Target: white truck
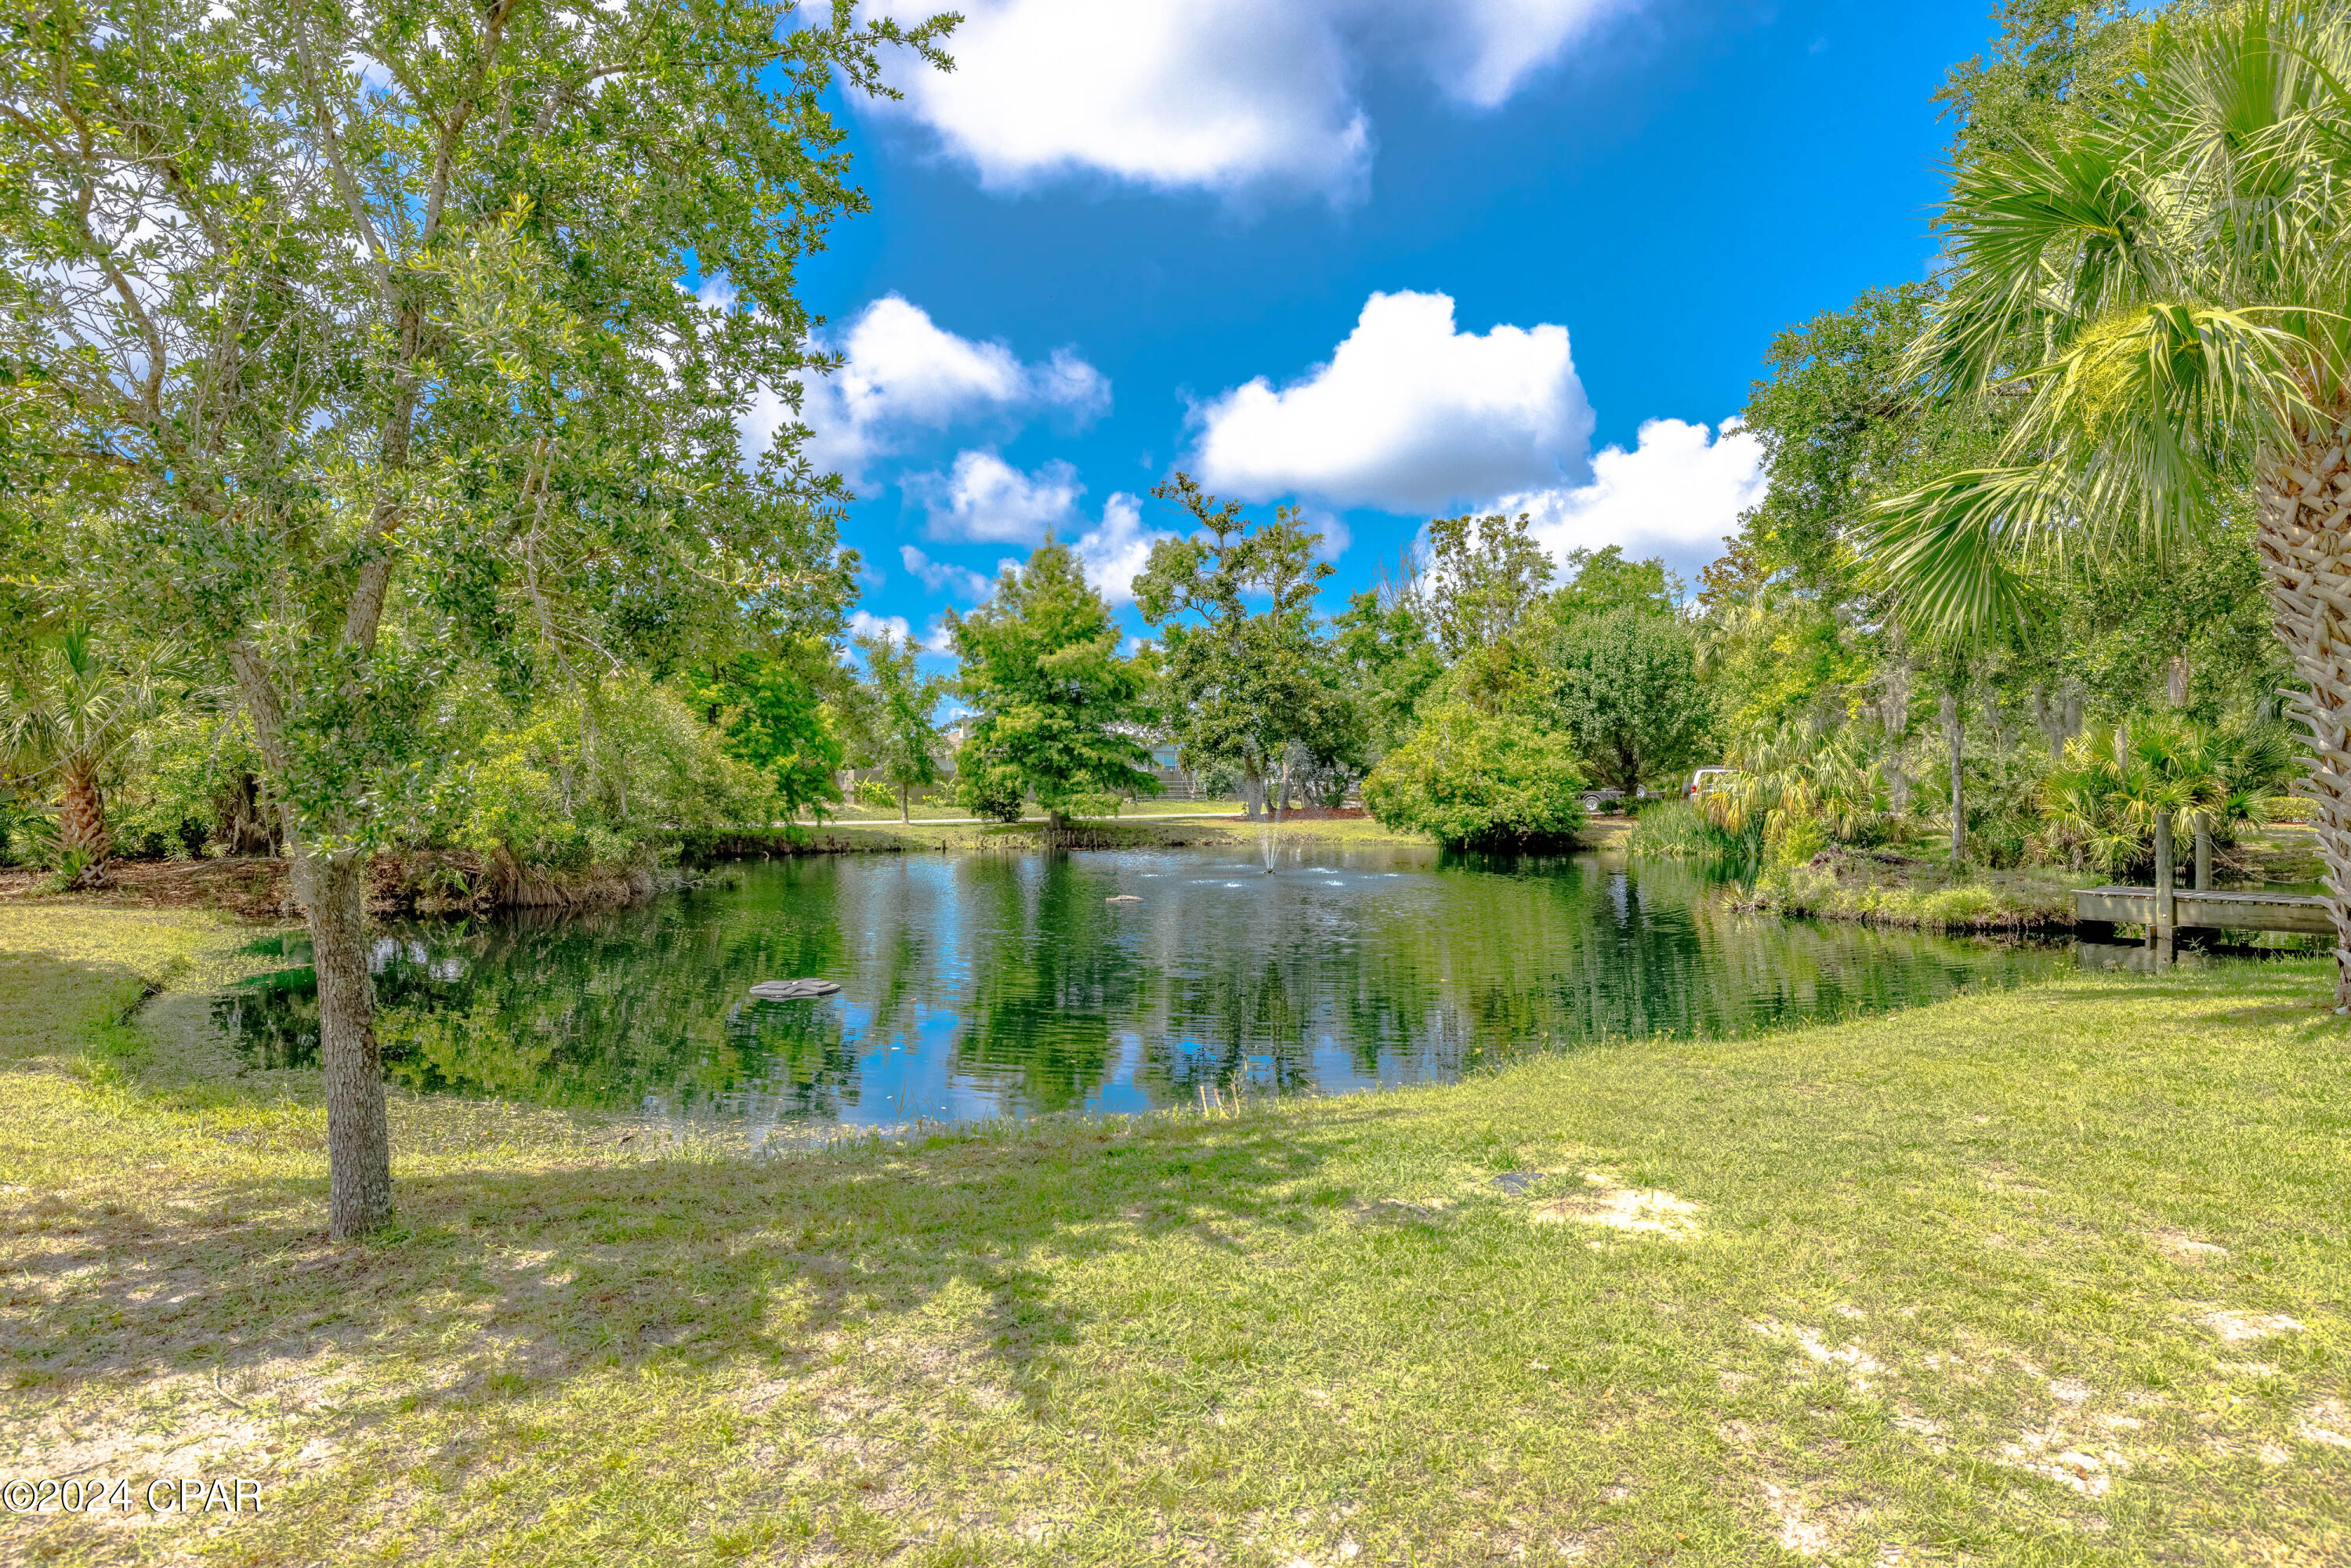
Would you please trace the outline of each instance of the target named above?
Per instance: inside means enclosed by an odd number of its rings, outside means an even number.
[[[1700,768],[1694,772],[1685,791],[1685,800],[1695,800],[1710,789],[1714,788],[1719,780],[1735,770],[1726,767]]]

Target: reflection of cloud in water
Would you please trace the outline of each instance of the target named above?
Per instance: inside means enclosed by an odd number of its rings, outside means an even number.
[[[815,1119],[874,1124],[1067,1110],[1123,1111],[1190,1101],[1207,1085],[1290,1094],[1442,1079],[1521,1051],[1663,1031],[1719,1035],[1906,1004],[2047,965],[2043,953],[1908,933],[1735,915],[1711,898],[1702,873],[1684,864],[1624,866],[1594,857],[1510,861],[1388,849],[1300,852],[1283,863],[1316,874],[1264,876],[1248,849],[1015,856],[820,858],[738,867],[733,889],[701,888],[632,910],[395,927],[373,946],[388,1074],[407,1086],[678,1115],[736,1117],[756,1143]],[[255,1061],[276,1067],[316,1061],[315,1002],[307,969],[270,975],[225,995],[215,1013]],[[835,978],[844,990],[826,1001],[759,1004],[746,993],[759,979]],[[1164,882],[1142,905],[1106,906],[1104,896],[1142,877]]]

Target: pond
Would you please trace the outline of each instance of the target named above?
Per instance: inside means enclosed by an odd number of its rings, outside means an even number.
[[[619,912],[391,925],[378,937],[375,963],[387,1076],[412,1088],[669,1115],[740,1117],[752,1127],[1146,1110],[1217,1094],[1340,1092],[1450,1078],[1516,1053],[1661,1032],[1717,1037],[1928,1001],[1967,986],[2009,985],[2063,961],[2048,947],[1730,914],[1694,868],[1604,855],[1489,861],[1416,850],[1300,849],[1281,852],[1272,872],[1250,851],[1185,850],[996,856],[836,856],[742,864],[711,883]],[[315,1000],[307,967],[266,974],[221,996],[214,1016],[256,1066],[302,1066],[316,1061]],[[841,988],[823,1000],[763,1003],[747,994],[757,981],[826,977]]]

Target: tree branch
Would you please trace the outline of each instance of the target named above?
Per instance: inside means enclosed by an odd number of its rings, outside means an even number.
[[[298,16],[292,29],[304,83],[314,100],[312,107],[329,173],[350,220],[364,239],[377,287],[388,309],[397,312],[401,307],[381,235],[367,211],[362,194],[350,171],[311,47],[308,22]]]

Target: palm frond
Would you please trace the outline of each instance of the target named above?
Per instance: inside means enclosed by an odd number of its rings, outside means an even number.
[[[1952,192],[1939,225],[1951,235],[1954,261],[1949,297],[1917,353],[1917,368],[1953,392],[1986,386],[2022,354],[2038,358],[2065,317],[2103,311],[2142,268],[2139,240],[2154,222],[2121,149],[2108,135],[2074,137],[2046,147],[2027,143],[1989,153],[1954,172]]]
[[[1941,221],[1953,261],[1938,319],[1912,350],[1911,369],[1947,399],[2028,392],[1997,467],[1954,475],[1886,503],[1872,546],[1878,568],[1929,626],[1980,631],[2020,613],[2010,588],[2013,554],[2061,535],[2071,548],[2159,553],[2221,516],[2220,493],[2319,427],[2351,386],[2351,7],[2306,0],[2250,0],[2160,22],[2098,116],[2053,116],[2039,136],[1982,151],[1956,171]]]
[[[2068,476],[2048,465],[1955,473],[1881,504],[1858,542],[1874,575],[1894,596],[1897,617],[1915,632],[1975,639],[2003,627],[2028,625],[2034,602],[2021,565],[2022,554],[2074,513],[2075,503]]]

